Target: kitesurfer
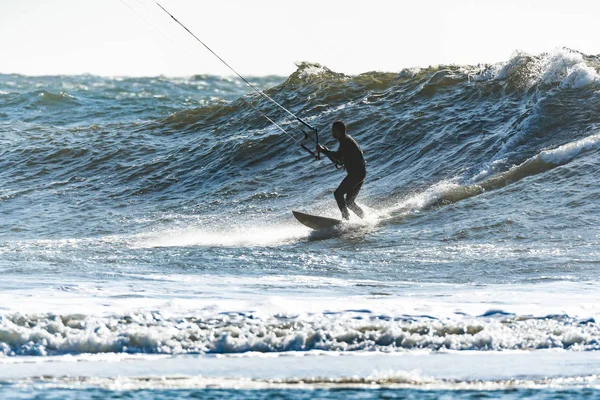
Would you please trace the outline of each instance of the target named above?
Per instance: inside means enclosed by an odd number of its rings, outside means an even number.
[[[332,128],[332,136],[339,141],[339,147],[337,151],[332,151],[318,144],[317,149],[337,164],[341,165],[345,168],[347,175],[335,191],[334,196],[342,214],[343,219],[348,220],[350,215],[348,210],[352,211],[360,218],[364,218],[364,211],[356,204],[355,200],[362,186],[366,176],[366,165],[363,153],[356,141],[346,132],[346,126],[343,122],[338,120],[333,123]]]

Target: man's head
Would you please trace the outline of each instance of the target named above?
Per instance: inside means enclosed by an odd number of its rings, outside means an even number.
[[[346,126],[343,121],[339,120],[333,123],[332,128],[332,134],[334,138],[339,139],[343,137],[346,133]]]

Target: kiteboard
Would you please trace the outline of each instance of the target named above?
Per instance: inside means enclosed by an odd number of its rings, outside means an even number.
[[[304,225],[314,230],[329,229],[339,225],[343,222],[337,219],[325,217],[311,215],[296,211],[292,211],[293,214],[298,221]]]

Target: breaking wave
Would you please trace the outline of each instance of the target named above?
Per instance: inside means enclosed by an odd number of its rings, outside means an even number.
[[[371,351],[382,352],[460,350],[495,351],[514,350],[561,349],[575,351],[600,350],[600,329],[593,319],[580,320],[563,315],[541,317],[521,316],[491,310],[483,316],[457,319],[438,319],[430,317],[394,317],[361,312],[327,313],[304,316],[292,316],[276,315],[264,317],[242,313],[221,314],[210,318],[189,316],[176,318],[164,316],[159,312],[135,313],[119,316],[101,318],[82,315],[5,315],[0,318],[0,354],[7,356],[23,355],[36,356],[93,353],[203,354],[233,354],[251,352],[272,353],[315,350],[341,352]]]

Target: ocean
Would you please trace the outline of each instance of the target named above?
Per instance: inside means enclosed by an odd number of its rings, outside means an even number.
[[[326,160],[315,160],[293,140],[315,147],[304,135],[302,125],[236,78],[202,75],[188,77],[0,76],[0,399],[332,398],[405,399],[567,399],[600,398],[600,184],[600,58],[565,48],[537,55],[515,53],[508,61],[487,65],[449,65],[347,76],[317,64],[299,63],[292,76],[248,77],[254,85],[320,131],[320,143],[335,148],[330,125],[340,118],[363,149],[367,163],[367,178],[357,201],[369,214],[332,230],[312,231],[294,220],[291,210],[340,218],[332,193],[345,175]],[[254,109],[259,109],[294,137],[287,136]]]

